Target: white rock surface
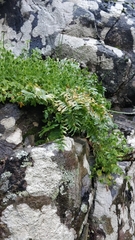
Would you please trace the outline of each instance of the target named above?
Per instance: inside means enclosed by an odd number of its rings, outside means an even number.
[[[15,126],[15,118],[11,117],[7,118],[5,118],[0,121],[0,125],[1,123],[5,128],[6,129],[10,129]]]
[[[16,145],[20,144],[22,141],[22,133],[21,129],[17,128],[16,129],[16,130],[7,137],[6,140],[7,142],[12,143]]]
[[[58,188],[60,181],[62,178],[62,174],[60,170],[61,169],[58,169],[57,163],[53,162],[51,158],[54,154],[55,153],[51,152],[51,147],[49,152],[43,148],[40,147],[38,148],[39,147],[35,148],[31,151],[31,156],[34,161],[34,166],[32,167],[28,167],[26,171],[26,174],[25,179],[27,183],[27,190],[30,195],[35,196],[40,196],[44,195],[49,196],[53,196],[53,195],[57,196],[59,190]]]
[[[2,217],[2,221],[6,224],[7,224],[11,234],[12,235],[5,239],[8,240],[26,240],[30,239],[35,240],[74,240],[74,230],[72,229],[69,230],[65,225],[60,222],[60,219],[57,214],[57,209],[55,206],[47,205],[49,206],[44,206],[40,209],[36,210],[32,209],[26,204],[21,204],[16,206],[11,205],[7,207],[3,213]]]

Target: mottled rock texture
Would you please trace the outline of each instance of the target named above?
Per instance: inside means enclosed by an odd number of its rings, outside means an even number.
[[[91,187],[89,160],[89,148],[85,139],[78,139],[74,140],[70,138],[65,138],[65,144],[64,151],[60,151],[58,147],[55,143],[50,143],[35,147],[35,141],[28,141],[26,147],[26,138],[33,137],[35,140],[35,134],[29,136],[30,129],[33,129],[33,123],[37,122],[36,126],[40,126],[40,116],[43,112],[38,109],[34,108],[30,111],[26,108],[21,109],[16,105],[10,103],[0,107],[1,118],[0,122],[2,127],[0,142],[0,173],[1,177],[0,184],[0,212],[1,222],[0,233],[1,239],[10,239],[19,240],[33,239],[37,240],[74,239],[84,238],[85,230],[87,224],[88,216],[93,197],[93,191]],[[11,139],[12,144],[9,145],[9,139]],[[33,114],[33,118],[31,119],[31,113]],[[25,125],[24,129],[24,119],[25,115]],[[14,139],[14,133],[16,133],[16,137]]]
[[[135,226],[134,222],[135,216],[135,198],[134,194],[135,188],[135,165],[134,161],[125,161],[119,163],[123,171],[124,175],[120,177],[115,175],[115,183],[110,187],[101,183],[96,179],[91,178],[91,174],[90,167],[93,163],[93,158],[90,153],[89,144],[88,146],[86,139],[77,138],[73,139],[66,136],[65,141],[64,151],[61,151],[55,143],[51,143],[35,146],[37,137],[37,133],[40,128],[42,111],[39,107],[30,109],[24,107],[20,109],[16,104],[6,104],[0,106],[0,127],[1,129],[0,142],[0,232],[1,240],[63,240],[67,239],[74,240],[95,240],[99,239],[116,240],[134,240],[135,232]],[[132,128],[127,130],[133,133],[127,137],[128,143],[135,147],[135,136],[133,132],[134,124],[132,124]],[[126,125],[130,120],[125,119]],[[36,131],[32,131],[34,127],[36,126]],[[9,143],[9,139],[11,139],[13,143]],[[14,139],[14,133],[16,133],[16,137]]]
[[[23,49],[31,50],[37,47],[42,50],[43,55],[49,55],[60,58],[67,57],[71,57],[80,62],[81,66],[88,66],[89,70],[96,72],[103,83],[107,90],[106,95],[111,98],[114,105],[130,106],[135,104],[134,93],[135,95],[135,78],[134,74],[135,64],[135,9],[134,11],[135,3],[133,0],[128,1],[124,0],[111,1],[99,0],[91,1],[93,0],[66,0],[44,1],[40,0],[36,1],[28,0],[2,0],[0,3],[0,38],[6,48],[11,48],[16,55],[20,54]]]
[[[1,219],[0,232],[0,238],[8,240],[64,240],[68,239],[89,240],[135,240],[135,195],[135,163],[126,161],[120,164],[124,173],[124,177],[115,176],[116,182],[112,188],[90,179],[90,165],[92,160],[89,155],[89,150],[86,140],[66,138],[64,152],[60,151],[54,143],[35,147],[38,137],[36,133],[41,129],[42,108],[19,109],[17,105],[12,104],[0,105],[0,172],[1,176],[0,183],[0,215]],[[58,58],[71,57],[79,61],[82,68],[87,66],[89,70],[97,73],[107,90],[106,96],[111,98],[113,105],[130,106],[135,104],[135,76],[134,72],[135,66],[135,1],[129,0],[108,1],[74,0],[67,1],[55,0],[48,1],[34,0],[0,0],[0,38],[4,46],[10,49],[18,56],[24,48],[30,51],[38,46],[44,56],[50,55]],[[134,131],[134,123],[131,128],[127,119],[128,132],[132,130],[132,137],[127,139],[135,148]],[[119,126],[123,128],[121,121]],[[130,178],[126,181],[125,176]]]

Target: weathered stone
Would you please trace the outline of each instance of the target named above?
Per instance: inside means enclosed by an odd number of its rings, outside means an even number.
[[[63,34],[64,35],[59,35],[57,36],[55,44],[58,45],[59,40],[60,41],[60,45],[57,49],[56,47],[56,52],[55,54],[61,58],[65,58],[66,57],[76,59],[81,64],[82,63],[87,66],[89,70],[95,72],[100,76],[100,80],[102,80],[103,84],[106,88],[109,96],[116,95],[117,97],[117,104],[123,102],[123,97],[127,98],[125,96],[121,96],[119,92],[121,88],[121,94],[123,93],[123,89],[122,86],[126,84],[127,84],[129,71],[131,66],[131,62],[122,51],[113,47],[106,45],[102,42],[95,39],[87,38],[79,38]]]
[[[30,157],[24,152],[20,153],[16,153],[16,162],[19,167],[11,165],[7,163],[9,173],[7,176],[9,189],[7,190],[7,185],[5,186],[4,191],[7,195],[7,202],[5,202],[5,195],[2,203],[3,207],[13,201],[13,205],[6,206],[2,216],[2,222],[7,225],[11,234],[8,239],[12,238],[17,239],[19,235],[21,240],[23,235],[26,239],[31,236],[35,239],[38,232],[39,239],[50,239],[60,239],[69,237],[72,239],[76,239],[82,232],[81,227],[84,218],[89,209],[89,197],[85,199],[86,211],[82,210],[84,205],[83,201],[81,207],[81,197],[80,193],[83,185],[82,180],[82,172],[84,177],[83,164],[83,160],[78,161],[77,155],[75,155],[74,149],[74,141],[68,138],[64,140],[67,142],[66,151],[60,155],[58,149],[55,144],[51,144],[41,147],[33,148],[30,153]],[[90,180],[86,178],[87,187],[83,187],[83,196],[90,191]],[[33,160],[33,166],[27,165],[27,169],[23,165],[24,161],[27,162],[32,158]],[[33,229],[37,230],[31,233],[31,228],[29,222],[31,222],[31,213],[33,216],[33,220],[36,224],[32,223]],[[25,225],[23,222],[23,215],[29,216],[25,220]],[[52,231],[50,226],[51,222],[54,229],[51,236]],[[38,226],[36,221],[40,222],[40,217],[41,215],[41,224]],[[18,227],[22,227],[22,231],[18,232]],[[23,171],[23,180],[20,175],[21,171]],[[62,164],[62,157],[66,164]],[[37,204],[39,198],[41,206]],[[44,234],[44,227],[46,230],[46,237]],[[52,223],[52,214],[54,215],[53,219],[54,223]],[[12,193],[13,191],[15,194],[14,199]],[[59,166],[57,158],[60,160]],[[47,211],[47,215],[42,212]],[[86,168],[85,175],[88,173]],[[14,161],[13,157],[10,161]],[[70,165],[68,164],[68,160],[70,161]],[[11,196],[8,195],[11,191]],[[80,217],[77,213],[80,212]],[[17,176],[18,180],[14,178]],[[41,199],[43,200],[41,205]],[[34,201],[34,205],[31,203]],[[4,177],[4,172],[2,176]],[[14,180],[12,184],[12,179]],[[61,224],[58,222],[61,221]]]
[[[3,42],[4,46],[12,50],[17,55],[21,54],[22,49],[26,48],[30,50],[37,48],[41,49],[43,55],[51,55],[59,57],[72,57],[76,59],[84,65],[88,66],[89,70],[96,72],[103,83],[107,90],[107,97],[111,97],[113,103],[121,105],[130,105],[135,103],[134,97],[135,87],[134,64],[135,66],[135,36],[134,38],[135,27],[134,14],[135,16],[134,1],[103,1],[99,0],[93,1],[81,1],[69,0],[63,1],[59,0],[55,1],[35,1],[17,0],[10,4],[6,1],[1,1],[0,14],[0,38]]]
[[[118,240],[127,239],[134,240],[134,190],[135,186],[134,179],[134,175],[135,163],[131,161],[125,161],[118,163],[123,171],[123,176],[115,176],[115,183],[110,187],[90,179],[91,171],[90,167],[93,163],[93,159],[90,155],[90,150],[86,140],[78,138],[74,139],[66,137],[65,139],[64,152],[60,151],[55,143],[48,143],[37,147],[29,145],[27,148],[22,142],[20,145],[13,145],[5,140],[1,139],[0,142],[1,146],[5,145],[6,152],[9,147],[11,148],[7,155],[2,152],[1,166],[0,170],[1,174],[0,189],[0,203],[1,222],[0,233],[3,239],[26,239],[30,238],[35,239],[58,239],[63,240],[63,236],[66,238],[83,240],[96,239]],[[15,127],[21,129],[23,134],[34,122],[34,126],[39,126],[40,119],[36,118],[36,107],[31,112],[25,108],[21,109],[13,104],[11,106],[13,114],[15,106],[17,117],[11,114],[5,113],[6,105],[1,109],[3,131],[2,136],[9,130],[11,137]],[[131,135],[127,137],[128,143],[134,147],[134,136],[133,132],[134,124],[131,124]],[[131,121],[125,117],[126,132]],[[24,129],[24,116],[27,116],[25,124]],[[30,113],[32,113],[33,118],[30,120]],[[37,113],[40,113],[39,108],[37,108]],[[9,118],[9,125],[8,127],[7,120]],[[132,120],[135,118],[133,114]]]
[[[89,6],[88,2],[85,7],[77,3],[76,9],[78,14],[74,13],[74,17],[72,23],[68,27],[64,29],[62,37],[57,36],[57,40],[59,37],[59,50],[56,49],[56,53],[60,56],[65,57],[72,57],[83,63],[88,66],[89,70],[96,71],[100,79],[103,83],[107,90],[107,97],[113,96],[112,100],[113,104],[126,105],[131,105],[131,101],[134,105],[134,35],[134,31],[135,27],[134,22],[134,18],[132,21],[132,17],[134,13],[134,2],[130,2],[128,5],[126,1],[118,1],[114,2],[106,1],[96,1],[95,5]],[[80,43],[82,39],[88,41],[92,42],[93,38],[97,40],[94,47],[92,43],[90,46],[86,48],[87,43],[82,44],[82,48],[78,47],[78,42]],[[68,35],[68,41],[65,42],[65,34]],[[73,36],[79,38],[74,39]]]
[[[34,209],[30,208],[27,204],[20,204],[15,207],[12,205],[8,206],[3,213],[2,220],[9,227],[11,235],[6,239],[30,239],[49,240],[47,239],[58,240],[63,239],[67,240],[69,239],[74,240],[74,230],[72,229],[69,230],[63,223],[61,223],[59,218],[57,214],[57,208],[54,206],[49,205],[47,206],[44,205],[41,209]]]
[[[64,152],[60,151],[55,143],[44,144],[38,147],[30,146],[27,148],[22,143],[19,145],[14,144],[12,151],[8,156],[1,160],[1,179],[0,183],[1,223],[0,233],[3,239],[31,239],[53,239],[82,239],[86,236],[85,229],[87,225],[89,212],[93,199],[93,192],[91,188],[90,172],[88,160],[89,158],[89,148],[85,139],[79,139],[74,140],[67,137],[65,139]],[[10,129],[10,137],[13,141],[14,126],[21,129],[22,133],[25,133],[23,124],[22,123],[26,110],[17,108],[18,114],[17,122],[11,115],[6,118],[3,116],[3,112],[6,107],[6,105],[1,111],[3,117],[1,121],[5,130],[2,136]],[[28,115],[25,124],[25,129],[28,129],[31,121]],[[6,138],[5,142],[6,148],[9,144],[9,143]],[[38,122],[33,123],[38,127]],[[40,110],[37,107],[37,113]],[[6,123],[9,119],[9,125]],[[3,139],[0,142],[3,143]]]
[[[89,154],[89,149],[85,140],[65,138],[66,144],[64,152],[59,151],[55,143],[35,147],[35,143],[38,139],[37,132],[42,128],[41,118],[43,109],[25,108],[20,110],[18,106],[13,104],[0,105],[0,172],[1,176],[0,185],[0,208],[1,218],[0,235],[3,240],[45,239],[56,240],[70,239],[89,240],[93,239],[120,240],[134,240],[135,236],[134,216],[135,206],[134,202],[135,180],[135,166],[134,159],[120,163],[124,176],[115,176],[116,183],[110,187],[90,179],[91,172],[89,166],[93,164]],[[135,13],[133,0],[104,1],[98,0],[92,1],[72,0],[40,1],[22,0],[8,1],[0,0],[0,38],[4,46],[12,50],[18,56],[24,48],[31,50],[37,47],[41,50],[43,55],[74,58],[80,62],[81,67],[88,67],[88,69],[97,73],[107,90],[106,96],[111,98],[113,105],[130,106],[135,104],[135,76],[134,72],[135,64]],[[124,125],[122,119],[116,119],[116,123],[126,135],[133,133],[127,139],[129,144],[135,147],[134,134],[134,125],[129,118],[124,119]]]

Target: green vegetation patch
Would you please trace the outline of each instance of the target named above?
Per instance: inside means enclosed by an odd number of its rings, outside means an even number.
[[[61,60],[54,60],[49,57],[43,61],[39,52],[35,51],[29,56],[26,54],[16,57],[9,51],[4,48],[0,48],[0,101],[2,102],[9,101],[13,103],[18,103],[20,107],[31,105],[35,106],[40,104],[44,106],[43,117],[44,126],[39,134],[45,142],[52,141],[59,139],[58,141],[61,142],[64,136],[82,136],[87,138],[92,147],[95,158],[95,164],[92,171],[94,175],[101,176],[105,174],[111,181],[111,173],[120,173],[121,171],[117,164],[118,160],[122,160],[131,150],[126,144],[126,140],[121,132],[117,128],[113,122],[112,117],[109,112],[110,104],[104,97],[104,89],[98,81],[96,74],[91,74],[86,70],[81,70],[78,63],[73,60],[69,60],[65,59]]]

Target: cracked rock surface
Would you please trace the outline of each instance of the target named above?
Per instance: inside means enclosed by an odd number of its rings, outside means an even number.
[[[110,187],[103,184],[92,178],[90,168],[93,162],[93,158],[90,153],[90,149],[86,140],[78,138],[73,139],[68,137],[65,138],[64,152],[60,151],[55,143],[51,143],[35,146],[34,141],[24,140],[32,133],[28,131],[33,125],[40,126],[40,122],[42,111],[39,107],[31,109],[23,108],[20,109],[16,104],[6,104],[1,106],[0,110],[1,116],[0,120],[1,126],[0,153],[0,235],[2,240],[25,240],[29,239],[38,240],[61,240],[66,239],[89,240],[94,239],[121,240],[126,239],[134,240],[134,226],[135,198],[134,194],[135,188],[135,161],[125,161],[119,163],[123,171],[123,176],[115,176],[115,183]],[[127,140],[135,149],[134,116],[119,116],[114,116],[114,120],[118,122],[120,129],[127,135]],[[4,131],[8,131],[8,137],[13,137],[13,133],[17,127],[22,132],[22,142],[9,143]],[[33,131],[33,140],[35,136]],[[8,118],[9,124],[6,123]]]
[[[4,46],[12,50],[17,55],[19,55],[23,49],[31,50],[37,48],[41,49],[43,55],[49,55],[60,58],[67,57],[73,58],[80,62],[80,66],[87,66],[90,71],[96,72],[106,89],[106,94],[111,100],[114,105],[127,106],[135,105],[135,100],[134,96],[135,92],[135,76],[134,72],[135,66],[135,2],[132,0],[128,1],[124,0],[111,1],[99,0],[92,1],[82,0],[60,0],[50,1],[22,0],[13,0],[15,1],[2,0],[0,3],[0,38],[3,42]]]

